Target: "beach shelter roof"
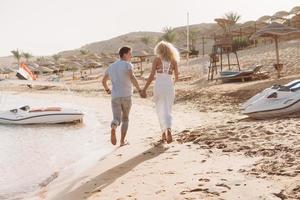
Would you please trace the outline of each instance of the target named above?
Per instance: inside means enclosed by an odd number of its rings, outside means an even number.
[[[281,11],[277,12],[273,15],[272,14],[272,18],[286,18],[290,13],[286,11]]]
[[[144,50],[133,50],[132,54],[134,55],[132,56],[140,57],[147,56],[150,54],[148,53]]]
[[[300,6],[295,6],[297,7],[292,8],[290,12],[288,13],[293,14],[299,15],[300,13]]]
[[[30,66],[34,68],[36,68],[40,66],[36,63],[32,62],[33,63],[29,63],[28,66]]]
[[[11,72],[7,70],[6,71],[5,67],[1,68],[0,66],[0,73],[3,74],[7,74]]]
[[[101,66],[102,64],[94,60],[91,59],[89,60],[85,63],[84,68],[91,68]]]
[[[52,73],[53,71],[53,70],[47,67],[42,66],[38,66],[40,67],[36,68],[36,70],[41,71],[43,73]]]
[[[89,54],[88,53],[87,58],[92,59],[97,59],[95,60],[100,59],[102,58],[95,53],[91,53],[93,54]]]
[[[81,66],[83,65],[78,62],[70,62],[68,65],[72,67],[74,67],[78,68],[83,67]]]
[[[76,57],[78,56],[73,55],[69,56],[66,58],[67,60],[76,61],[80,58]]]
[[[253,39],[254,39],[258,37],[276,37],[289,34],[294,34],[292,33],[299,34],[300,32],[298,31],[300,31],[299,29],[284,25],[274,22],[273,23],[266,26],[259,30],[250,37]]]
[[[253,33],[254,32],[259,29],[265,26],[268,23],[263,22],[253,21],[248,21],[240,25],[240,29],[241,28],[243,33],[247,34],[251,33],[252,35]],[[236,29],[233,31],[238,31],[238,29]]]
[[[288,17],[290,14],[289,12],[285,11],[278,11],[280,12],[276,12],[272,17],[271,20],[272,22],[276,22],[282,24],[283,24],[287,21]]]
[[[257,21],[248,21],[244,23],[240,26],[243,27],[247,27],[252,26],[250,27],[255,26],[256,22]]]
[[[278,42],[278,38],[281,36],[287,35],[294,34],[300,35],[300,31],[299,29],[288,26],[274,22],[273,23],[266,26],[255,33],[251,36],[251,39],[254,39],[260,37],[269,37],[274,38],[275,42],[276,51],[276,55],[277,65],[279,64],[279,57]],[[278,71],[278,73],[278,78],[280,75]]]
[[[39,61],[38,64],[44,66],[55,65],[55,63],[49,60],[41,60],[43,61]]]
[[[5,73],[10,73],[16,71],[12,69],[13,68],[8,67],[4,67],[3,69]]]
[[[291,25],[296,27],[300,27],[300,15],[295,15],[295,16],[291,18]]]
[[[272,17],[268,15],[264,15],[266,16],[263,16],[258,19],[257,18],[257,22],[262,22],[269,23]]]
[[[111,63],[115,62],[117,59],[116,57],[113,57],[107,54],[102,53],[101,55],[101,59],[100,59],[102,63],[108,64]]]
[[[52,66],[48,66],[48,68],[54,70],[54,71],[58,71],[59,69],[53,65]]]

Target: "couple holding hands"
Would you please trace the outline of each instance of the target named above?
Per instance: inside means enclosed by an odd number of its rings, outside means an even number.
[[[111,103],[113,115],[113,119],[111,123],[111,142],[114,146],[117,143],[116,132],[117,127],[121,125],[121,133],[120,146],[128,144],[125,139],[127,133],[129,120],[129,115],[132,103],[131,97],[133,93],[132,85],[134,85],[142,98],[146,98],[146,90],[155,78],[154,91],[153,90],[155,106],[162,134],[162,140],[168,143],[173,142],[171,129],[172,123],[172,108],[175,96],[174,84],[178,79],[178,63],[180,58],[177,49],[170,43],[162,41],[155,46],[154,51],[156,58],[153,60],[151,72],[143,89],[141,89],[135,76],[132,69],[133,67],[130,62],[132,55],[130,47],[122,47],[119,51],[120,59],[109,66],[102,80],[103,87],[108,94],[111,94]],[[109,78],[111,81],[112,89],[110,90],[107,84]],[[175,77],[174,82],[172,76],[174,75]]]

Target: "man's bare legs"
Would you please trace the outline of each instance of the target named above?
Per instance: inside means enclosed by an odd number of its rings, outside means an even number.
[[[116,136],[116,130],[117,126],[113,124],[111,127],[111,143],[114,145],[116,145],[117,141]]]
[[[122,111],[122,118],[121,133],[120,146],[123,146],[129,144],[125,139],[127,133],[129,122],[129,115],[132,103],[131,100],[131,98],[123,98],[122,101],[122,107],[121,105]]]
[[[126,122],[122,122],[121,131],[121,133],[120,146],[124,146],[125,145],[129,143],[127,142],[126,142],[125,138],[127,133],[128,127],[128,121],[124,121]]]
[[[173,141],[172,136],[171,130],[169,127],[167,130],[167,138],[166,139],[168,144],[172,142]]]
[[[163,142],[166,141],[166,133],[164,131],[162,134],[162,139],[161,139]]]

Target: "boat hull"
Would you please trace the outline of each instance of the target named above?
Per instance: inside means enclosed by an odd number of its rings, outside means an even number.
[[[291,114],[300,113],[300,80],[295,80],[283,86],[275,85],[270,88],[268,88],[257,94],[251,98],[243,104],[242,104],[240,108],[242,113],[256,119],[263,119],[268,118],[285,116]]]
[[[78,121],[82,121],[84,114],[76,110],[64,110],[59,111],[34,112],[25,112],[19,111],[16,113],[14,113],[10,111],[0,114],[0,123],[3,124],[50,124],[65,123],[69,123]]]
[[[298,102],[294,104],[284,108],[269,110],[261,110],[256,112],[252,112],[242,111],[243,114],[247,115],[252,118],[257,119],[264,119],[278,117],[286,116],[292,114],[296,114],[300,113],[300,99]]]

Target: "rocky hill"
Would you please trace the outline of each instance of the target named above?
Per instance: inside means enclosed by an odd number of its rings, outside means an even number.
[[[152,54],[153,48],[159,39],[163,36],[164,32],[132,32],[108,40],[91,43],[83,46],[77,49],[66,51],[60,52],[58,53],[64,56],[78,55],[82,49],[87,50],[92,53],[96,53],[99,54],[103,53],[110,54],[116,53],[119,48],[124,45],[128,45],[132,47],[136,51],[145,51]],[[215,23],[204,23],[202,24],[190,25],[190,31],[195,31],[197,34],[197,38],[196,42],[195,47],[202,52],[202,36],[211,36],[215,32],[220,30],[220,27]],[[181,27],[175,27],[174,31],[176,34],[175,44],[178,48],[182,49],[186,49],[186,25]],[[209,52],[213,41],[210,39],[205,39],[205,53]],[[146,45],[142,40],[145,38],[149,38],[149,44]]]

